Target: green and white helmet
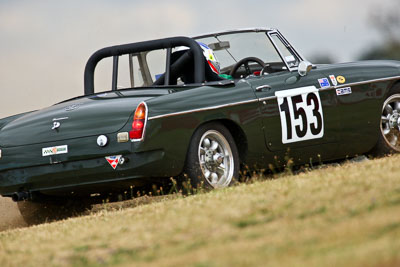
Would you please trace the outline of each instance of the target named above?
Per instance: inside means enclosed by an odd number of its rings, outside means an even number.
[[[218,75],[220,74],[220,64],[212,49],[207,45],[201,42],[197,42],[202,49],[203,53],[204,56],[211,70]],[[184,51],[190,49],[187,47],[182,46],[177,48],[176,51]]]

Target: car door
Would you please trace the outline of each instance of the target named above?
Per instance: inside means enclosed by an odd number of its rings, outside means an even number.
[[[321,86],[326,86],[327,78],[317,70],[311,70],[306,76],[302,77],[296,72],[287,71],[283,71],[266,75],[248,80],[260,102],[260,111],[263,123],[263,128],[267,149],[277,155],[286,155],[289,153],[291,157],[295,157],[299,162],[308,162],[311,158],[319,160],[324,160],[332,157],[337,147],[336,143],[340,124],[339,118],[336,114],[335,109],[337,105],[336,97],[333,90],[324,90]]]

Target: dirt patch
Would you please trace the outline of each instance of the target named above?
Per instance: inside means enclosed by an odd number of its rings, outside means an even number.
[[[23,219],[18,209],[17,204],[13,202],[10,198],[6,198],[0,197],[0,231],[26,226],[26,224]]]
[[[150,204],[155,202],[159,202],[167,200],[174,199],[182,195],[178,194],[173,194],[171,195],[151,197],[147,196],[139,197],[131,200],[109,203],[92,205],[91,209],[90,209],[80,215],[88,215],[105,210],[108,211],[119,210],[123,209],[136,207],[142,205]],[[9,198],[5,198],[0,196],[0,231],[4,231],[21,227],[27,227],[28,225],[23,219],[16,203]]]
[[[112,203],[98,204],[92,206],[91,210],[87,212],[87,214],[96,213],[96,212],[105,211],[111,211],[124,209],[129,208],[133,208],[139,206],[168,200],[175,199],[182,196],[179,194],[173,194],[169,195],[157,196],[148,197],[150,196],[145,196],[139,197],[129,200],[116,202]]]

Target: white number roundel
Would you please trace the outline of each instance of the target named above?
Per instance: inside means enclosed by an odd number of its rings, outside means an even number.
[[[314,86],[309,86],[300,88],[278,91],[274,93],[277,98],[280,114],[282,134],[282,143],[284,144],[302,141],[319,138],[322,138],[324,134],[324,123],[322,107],[318,89]]]

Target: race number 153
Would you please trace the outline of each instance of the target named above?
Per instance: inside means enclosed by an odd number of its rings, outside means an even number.
[[[322,138],[324,134],[324,127],[323,112],[320,98],[318,90],[313,86],[299,88],[279,91],[275,92],[277,98],[280,114],[282,137],[282,142],[283,144],[303,141],[318,138]]]

